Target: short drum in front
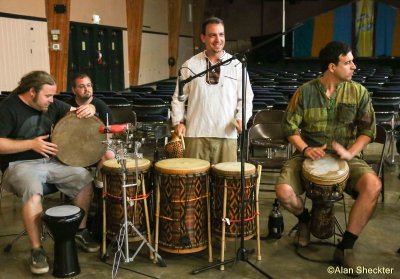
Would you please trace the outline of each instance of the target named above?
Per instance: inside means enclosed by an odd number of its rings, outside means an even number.
[[[346,185],[349,174],[349,168],[347,162],[333,155],[328,154],[323,157],[315,160],[308,158],[305,159],[302,166],[302,177],[306,192],[307,197],[313,200],[332,201],[336,201],[340,199]]]
[[[42,218],[54,239],[54,263],[53,274],[54,276],[63,278],[78,275],[81,271],[78,259],[75,241],[75,236],[81,222],[85,214],[84,210],[76,206],[70,205],[62,205],[47,209],[42,216]]]
[[[157,177],[157,187],[158,191],[156,215],[156,245],[158,244],[161,250],[172,253],[193,253],[206,249],[210,236],[208,233],[208,225],[209,220],[207,207],[209,203],[208,180],[209,179],[208,172],[210,167],[210,163],[204,160],[189,158],[174,158],[160,161],[155,164],[155,169]]]
[[[349,176],[349,168],[347,162],[334,155],[327,154],[323,157],[316,160],[308,158],[305,159],[302,166],[302,181],[306,192],[306,196],[312,200],[312,205],[310,230],[313,235],[320,239],[327,239],[334,235],[334,207],[333,203],[341,199]]]
[[[106,225],[106,234],[109,239],[119,234],[120,229],[124,223],[123,187],[123,169],[116,159],[112,159],[104,162],[102,169],[104,183],[103,194],[105,201],[106,214],[102,217]],[[138,176],[139,180],[136,186],[126,187],[127,203],[127,221],[129,221],[142,233],[148,232],[146,217],[149,218],[147,206],[149,198],[149,194],[146,190],[146,177],[150,168],[150,161],[146,159],[138,159]],[[125,184],[136,184],[136,164],[135,159],[126,159],[126,168],[127,172]],[[128,235],[135,238],[136,234],[129,225],[128,228]]]
[[[241,206],[244,206],[244,238],[249,239],[254,236],[256,229],[255,219],[256,217],[256,205],[255,194],[257,178],[255,166],[249,163],[245,163],[244,168],[244,177],[245,181],[244,190],[244,202],[241,201],[241,162],[225,162],[214,165],[211,169],[212,179],[212,224],[213,230],[218,236],[222,236],[222,223],[226,222],[225,231],[225,236],[227,240],[232,240],[240,236],[241,225],[240,220]],[[224,210],[224,203],[227,205]],[[226,197],[224,194],[226,188]]]

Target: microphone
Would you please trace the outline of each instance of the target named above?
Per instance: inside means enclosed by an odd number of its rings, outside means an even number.
[[[102,134],[107,133],[125,133],[128,129],[127,124],[116,125],[102,126],[103,127],[99,128],[99,132]]]
[[[185,102],[186,100],[186,98],[183,91],[184,84],[182,80],[181,79],[181,67],[178,72],[178,100],[181,102]]]

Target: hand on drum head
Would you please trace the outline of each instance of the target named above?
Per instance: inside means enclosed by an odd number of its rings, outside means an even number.
[[[71,108],[71,110],[76,110],[76,114],[78,118],[88,118],[94,116],[96,112],[94,105],[90,104],[85,104],[87,105],[83,105],[77,108]]]
[[[321,158],[325,156],[325,149],[327,148],[327,144],[322,145],[324,146],[319,147],[315,147],[307,148],[304,153],[305,156],[310,158],[313,160],[315,160]]]
[[[57,145],[51,142],[46,141],[49,137],[49,135],[43,135],[45,136],[40,136],[35,138],[31,140],[31,149],[38,153],[47,158],[49,158],[49,155],[55,155],[58,151],[58,149]]]

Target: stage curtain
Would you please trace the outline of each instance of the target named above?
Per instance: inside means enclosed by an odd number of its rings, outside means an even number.
[[[333,23],[334,15],[333,10],[329,12],[325,13],[315,17],[314,22],[313,42],[312,45],[312,54],[311,52],[312,57],[318,57],[318,56],[320,49],[324,47],[328,42],[332,41],[333,35]]]
[[[371,57],[373,54],[373,42],[374,20],[374,0],[359,0],[356,4],[355,32],[356,42],[356,55],[360,57]]]

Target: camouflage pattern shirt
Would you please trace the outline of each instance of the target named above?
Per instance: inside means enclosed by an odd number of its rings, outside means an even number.
[[[332,141],[336,141],[348,149],[353,144],[358,136],[365,135],[374,140],[376,135],[376,124],[375,115],[370,97],[367,89],[360,84],[352,81],[340,83],[330,98],[325,95],[327,90],[319,78],[310,81],[298,88],[289,103],[282,122],[282,127],[285,137],[293,135],[300,135],[307,145],[317,147],[327,144],[327,149],[332,151]]]

